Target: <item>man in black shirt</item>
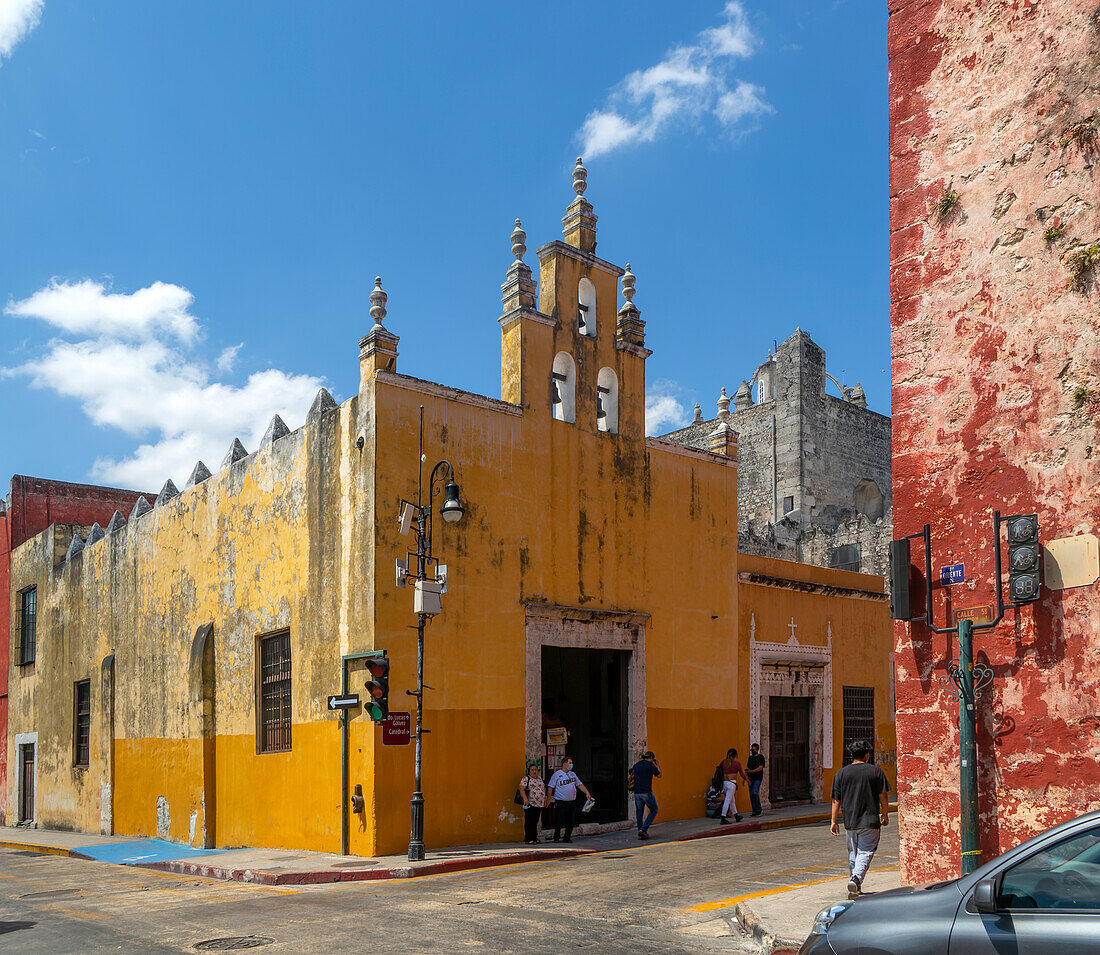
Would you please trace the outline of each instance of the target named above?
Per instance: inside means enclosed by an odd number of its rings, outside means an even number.
[[[765,764],[765,758],[759,753],[759,744],[753,743],[750,748],[750,755],[746,762],[746,771],[749,789],[749,795],[752,808],[751,816],[759,816],[762,810],[759,793],[762,783]]]
[[[856,741],[849,746],[849,753],[853,762],[836,773],[832,786],[831,833],[839,834],[838,811],[843,813],[849,859],[850,879],[848,883],[849,899],[857,898],[862,893],[862,884],[879,843],[881,828],[888,825],[888,781],[882,770],[870,762],[871,746],[867,741]]]
[[[653,752],[648,750],[632,768],[634,798],[639,839],[648,839],[648,829],[657,813],[658,807],[652,788],[653,777],[661,775],[659,765]]]

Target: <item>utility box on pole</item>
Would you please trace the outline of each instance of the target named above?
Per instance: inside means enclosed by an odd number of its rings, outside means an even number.
[[[442,585],[438,580],[417,580],[415,584],[414,597],[414,612],[433,615],[441,613],[442,607],[441,601]]]

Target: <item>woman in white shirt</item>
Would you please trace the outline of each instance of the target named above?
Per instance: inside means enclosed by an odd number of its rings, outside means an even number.
[[[531,845],[539,843],[538,832],[539,821],[546,803],[546,794],[544,782],[541,778],[540,764],[536,762],[531,762],[528,767],[527,774],[519,783],[519,790],[523,800],[524,812],[524,826],[525,844]]]
[[[548,783],[550,796],[554,801],[554,842],[562,841],[572,843],[571,835],[575,824],[577,791],[581,791],[588,799],[592,798],[590,793],[573,771],[573,759],[565,756],[561,763],[561,768],[552,775]],[[565,831],[564,839],[560,841],[560,834],[563,827]]]

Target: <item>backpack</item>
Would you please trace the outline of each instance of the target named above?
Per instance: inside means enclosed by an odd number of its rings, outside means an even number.
[[[712,788],[719,790],[723,790],[724,776],[722,763],[719,763],[716,768],[711,783]]]
[[[627,786],[629,791],[633,792],[635,788],[635,771],[633,766],[629,768],[627,775]]]

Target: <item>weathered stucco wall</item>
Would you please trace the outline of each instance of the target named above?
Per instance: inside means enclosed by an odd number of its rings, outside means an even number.
[[[216,818],[216,831],[205,835],[220,845],[251,844],[291,845],[330,850],[339,848],[339,738],[324,697],[339,690],[339,657],[351,634],[370,645],[370,587],[350,584],[373,579],[372,553],[361,529],[371,526],[372,443],[357,450],[354,437],[371,429],[371,414],[354,399],[316,423],[288,434],[62,561],[72,531],[57,524],[13,553],[13,582],[38,585],[38,648],[34,666],[10,668],[11,733],[38,732],[38,823],[43,826],[164,836],[201,846],[205,828]],[[293,747],[290,753],[257,754],[255,695],[258,637],[289,627],[293,665]],[[204,762],[201,702],[194,694],[192,648],[199,626],[213,623],[213,763]],[[73,767],[73,684],[92,680],[91,764],[86,768]],[[100,662],[113,653],[113,716]]]
[[[964,560],[968,581],[951,595],[955,608],[992,602],[991,514],[1039,513],[1042,541],[1094,532],[1100,524],[1100,479],[1095,463],[1100,387],[1100,313],[1095,271],[1073,277],[1073,256],[1100,240],[1096,174],[1100,19],[1095,0],[1042,0],[1014,3],[949,0],[892,0],[889,31],[890,85],[891,243],[895,529],[897,537],[932,524],[935,567]],[[1100,805],[1100,726],[1097,721],[1100,607],[1096,585],[1052,592],[1044,587],[1039,603],[1009,612],[995,631],[976,634],[975,651],[997,674],[979,710],[980,843],[984,859],[1064,819]],[[905,881],[946,877],[958,871],[959,832],[957,708],[936,682],[956,652],[954,641],[915,623],[896,628],[899,765],[903,829],[902,860]],[[935,588],[937,623],[947,625],[944,592]]]

